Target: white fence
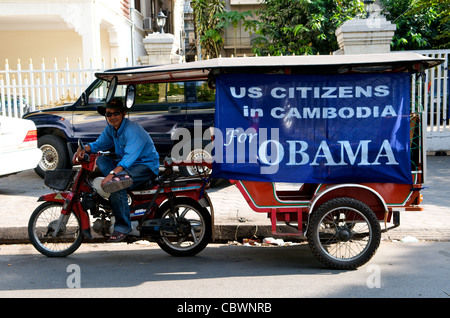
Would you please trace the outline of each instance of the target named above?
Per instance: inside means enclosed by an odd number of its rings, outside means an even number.
[[[442,151],[450,151],[450,130],[449,79],[449,72],[448,72],[450,56],[450,50],[431,50],[426,51],[414,51],[420,54],[435,58],[441,58],[446,59],[444,63],[434,68],[426,70],[425,74],[413,76],[412,95],[416,97],[413,101],[414,106],[417,112],[422,110],[427,124],[427,137],[426,150],[431,152]],[[416,108],[421,106],[421,109]]]
[[[6,59],[4,69],[0,71],[0,114],[4,116],[13,117],[22,117],[24,113],[47,107],[52,107],[75,101],[93,80],[95,72],[105,69],[105,65],[103,63],[101,69],[94,68],[91,60],[90,67],[86,69],[82,67],[81,59],[78,60],[74,69],[70,64],[67,58],[63,68],[59,67],[56,58],[49,68],[43,58],[37,70],[30,59],[27,69],[23,67],[19,59],[14,71]],[[117,67],[117,63],[112,67]]]

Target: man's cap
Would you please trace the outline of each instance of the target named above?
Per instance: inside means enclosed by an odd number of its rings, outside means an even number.
[[[123,104],[123,102],[119,99],[114,99],[112,100],[104,106],[98,106],[97,109],[98,113],[103,116],[105,116],[106,112],[106,109],[110,108],[111,109],[119,109],[122,111],[126,111],[126,109]]]

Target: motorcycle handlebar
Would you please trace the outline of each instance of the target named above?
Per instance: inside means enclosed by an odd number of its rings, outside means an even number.
[[[175,158],[170,157],[166,157],[164,161],[164,165],[167,167],[180,166],[203,166],[211,169],[212,167],[212,160],[210,159],[203,159],[200,161],[195,160],[193,161],[177,161],[173,159]]]
[[[164,160],[164,167],[185,166],[202,166],[207,168],[212,169],[212,159],[203,159],[200,161],[196,160],[192,161],[178,161],[171,157],[166,157]],[[92,154],[85,153],[82,160],[78,158],[76,152],[73,156],[72,160],[73,164],[79,164],[83,162],[89,163],[91,160],[91,156],[100,156],[104,155],[109,156],[114,156],[115,154],[109,151],[99,151],[98,153]]]

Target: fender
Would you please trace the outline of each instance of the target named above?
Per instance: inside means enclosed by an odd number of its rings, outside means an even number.
[[[56,192],[58,193],[53,193],[42,195],[37,201],[39,202],[44,201],[55,202],[64,203],[65,201],[68,197],[70,193],[68,192]]]
[[[90,221],[88,213],[84,210],[80,202],[74,202],[70,200],[74,197],[72,192],[59,192],[57,193],[52,193],[41,196],[38,200],[38,202],[41,201],[64,203],[68,200],[74,204],[66,207],[69,209],[62,209],[62,214],[68,214],[66,210],[70,210],[69,211],[73,210],[80,218],[82,230],[90,230]]]
[[[72,209],[74,193],[72,192],[56,192],[58,193],[53,193],[44,195],[39,198],[38,201],[54,202],[63,203],[63,207],[62,208],[61,213],[65,215],[69,214]]]
[[[72,131],[71,126],[72,126],[68,117],[69,113],[66,109],[66,106],[62,106],[60,107],[56,107],[52,109],[31,112],[25,115],[24,118],[32,120],[35,124],[37,129],[40,130],[52,129],[61,131],[66,137],[73,134],[69,133]],[[71,117],[71,111],[70,114]]]
[[[338,185],[332,186],[321,192],[316,196],[313,199],[309,208],[309,212],[313,211],[314,208],[319,199],[324,196],[324,195],[333,191],[340,188],[361,188],[369,191],[375,195],[378,198],[384,209],[384,211],[388,211],[388,209],[387,205],[385,201],[379,193],[373,189],[367,186],[359,184],[340,184]]]

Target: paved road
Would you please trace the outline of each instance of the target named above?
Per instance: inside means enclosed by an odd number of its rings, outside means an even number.
[[[195,257],[181,258],[170,256],[153,244],[85,244],[73,254],[65,258],[49,258],[41,255],[30,245],[0,245],[0,297],[80,297],[179,298],[183,301],[190,301],[194,298],[284,298],[337,297],[360,298],[376,297],[389,298],[450,298],[450,242],[423,242],[417,243],[383,242],[371,261],[357,270],[346,271],[325,269],[314,257],[306,244],[288,247],[251,247],[217,244],[212,244]],[[166,307],[167,313],[175,309]]]

